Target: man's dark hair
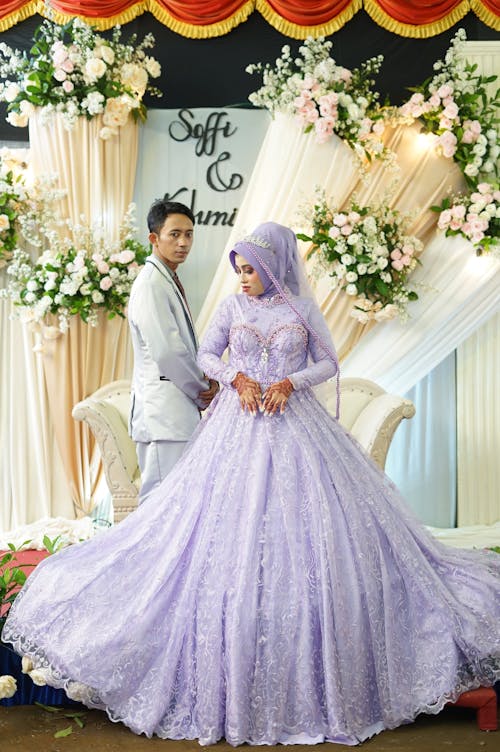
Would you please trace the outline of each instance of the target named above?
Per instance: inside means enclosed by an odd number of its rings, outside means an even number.
[[[195,218],[191,209],[182,203],[171,201],[163,198],[155,200],[150,209],[147,216],[147,221],[149,232],[159,234],[168,216],[172,214],[182,214],[186,216],[195,224]]]

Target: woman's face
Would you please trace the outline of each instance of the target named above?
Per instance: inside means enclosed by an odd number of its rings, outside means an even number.
[[[261,295],[264,291],[264,287],[258,274],[249,262],[245,258],[238,254],[234,256],[235,262],[235,269],[240,278],[241,289],[244,294],[255,296]]]

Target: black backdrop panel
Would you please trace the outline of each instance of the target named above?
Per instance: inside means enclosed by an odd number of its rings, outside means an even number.
[[[253,13],[248,20],[225,36],[208,39],[188,39],[173,32],[158,22],[151,14],[145,13],[123,27],[123,39],[136,32],[140,40],[148,32],[154,33],[156,44],[152,52],[162,65],[162,77],[152,82],[165,93],[161,99],[145,98],[146,106],[160,108],[249,106],[247,96],[260,85],[260,76],[246,74],[245,67],[252,62],[274,62],[284,44],[289,44],[294,51],[302,42],[283,36],[268,24],[259,13]],[[384,54],[384,62],[377,81],[382,100],[388,97],[393,104],[399,104],[408,97],[408,88],[419,84],[432,74],[433,62],[443,57],[457,28],[464,28],[470,41],[500,39],[499,34],[479,21],[475,14],[470,13],[458,24],[442,34],[426,39],[410,39],[393,34],[376,25],[365,12],[361,11],[339,31],[330,37],[333,42],[332,54],[337,63],[349,68],[355,67],[368,58],[380,54]],[[0,35],[0,40],[15,48],[22,50],[30,48],[34,31],[43,19],[39,16],[34,16]],[[5,120],[6,107],[2,104],[0,108],[0,140],[28,141],[27,129],[12,128]]]

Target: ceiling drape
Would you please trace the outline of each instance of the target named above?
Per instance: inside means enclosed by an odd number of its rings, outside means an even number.
[[[300,0],[81,0],[51,0],[53,18],[61,24],[76,15],[87,20],[99,29],[107,29],[118,23],[125,24],[147,11],[167,27],[185,37],[198,38],[216,37],[227,33],[246,20],[251,13],[258,12],[277,30],[290,37],[301,39],[311,36],[329,35],[341,28],[360,10],[364,9],[377,24],[396,34],[415,38],[432,36],[441,33],[458,22],[471,10],[485,24],[500,31],[500,0],[310,0],[306,3]],[[42,0],[5,0],[0,6],[0,32],[5,30],[37,13],[46,16],[47,10]]]

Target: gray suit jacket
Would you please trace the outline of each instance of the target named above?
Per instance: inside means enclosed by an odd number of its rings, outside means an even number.
[[[199,392],[207,389],[208,385],[196,363],[197,340],[191,316],[182,296],[169,272],[154,255],[150,255],[133,284],[128,306],[128,317],[134,353],[134,366],[132,382],[132,401],[129,430],[134,441],[145,442],[160,440],[183,441],[189,439],[200,418],[198,407],[203,407],[197,400]]]

